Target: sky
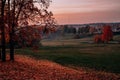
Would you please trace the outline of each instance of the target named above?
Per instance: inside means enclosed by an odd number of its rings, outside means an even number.
[[[56,19],[59,25],[60,24],[83,24],[87,23],[106,22],[120,22],[120,0],[52,0],[52,2],[49,8],[49,10],[53,12],[54,16]]]

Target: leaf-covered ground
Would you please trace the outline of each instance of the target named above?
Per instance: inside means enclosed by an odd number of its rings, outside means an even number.
[[[8,61],[6,62],[0,62],[0,80],[120,80],[120,76],[118,73],[117,75],[112,73],[100,72],[92,70],[89,71],[84,69],[80,68],[77,70],[71,68],[65,67],[56,63],[45,60],[36,60],[29,57],[17,55],[16,54],[15,59],[17,61],[13,62]]]

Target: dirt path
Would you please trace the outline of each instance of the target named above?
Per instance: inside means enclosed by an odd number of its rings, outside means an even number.
[[[16,55],[18,56],[14,56],[16,57],[16,61],[14,62],[12,62],[8,61],[4,63],[0,62],[0,80],[120,80],[120,75],[117,75],[109,73],[103,72],[91,71],[87,71],[83,69],[77,70],[70,68],[62,66],[56,63],[45,60],[36,60],[28,57],[22,56]]]

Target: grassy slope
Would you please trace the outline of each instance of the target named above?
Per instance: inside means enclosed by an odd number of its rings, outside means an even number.
[[[45,60],[36,60],[32,58],[24,56],[17,55],[15,56],[16,60],[15,62],[8,61],[4,63],[2,62],[0,62],[0,80],[118,80],[120,79],[120,75],[103,72],[99,71],[91,70],[89,71],[85,69],[81,68],[78,69],[80,70],[77,70],[67,67],[62,66],[53,62]],[[7,57],[7,61],[9,58],[10,57]]]
[[[31,56],[37,59],[44,59],[51,60],[60,64],[68,66],[69,66],[86,67],[98,70],[107,71],[109,72],[120,73],[120,44],[105,44],[107,45],[102,44],[96,45],[98,44],[93,44],[81,43],[77,40],[67,40],[69,41],[65,40],[67,41],[61,41],[65,43],[64,46],[50,46],[52,45],[48,46],[40,47],[40,48],[37,52],[33,52],[35,51],[28,49],[30,48],[24,49],[16,50],[16,53],[27,55]],[[73,45],[66,46],[68,45],[67,42],[70,43],[77,43],[79,44],[72,46]],[[54,43],[55,45],[55,42]]]

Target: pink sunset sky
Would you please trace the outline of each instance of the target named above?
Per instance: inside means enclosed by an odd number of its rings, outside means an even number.
[[[60,24],[81,24],[88,23],[103,22],[120,22],[120,0],[52,0],[52,2],[49,8],[49,10],[53,12],[54,16],[56,19],[59,25]]]

